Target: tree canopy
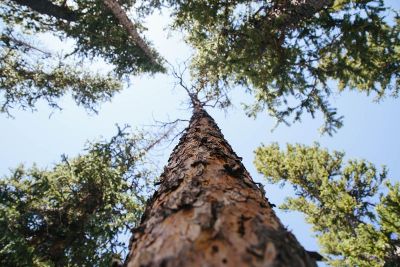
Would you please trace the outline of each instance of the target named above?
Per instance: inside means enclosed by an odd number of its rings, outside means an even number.
[[[76,1],[40,0],[4,0],[0,6],[0,27],[1,31],[0,42],[0,90],[2,98],[0,104],[0,112],[9,112],[13,107],[33,108],[38,100],[42,99],[46,101],[52,106],[57,106],[56,100],[70,90],[77,104],[93,109],[100,103],[108,100],[117,92],[122,89],[120,78],[125,75],[144,73],[154,73],[164,71],[161,58],[154,49],[149,48],[149,43],[142,38],[141,48],[102,0],[80,0]],[[54,55],[52,47],[43,47],[40,41],[39,36],[54,36],[63,40],[73,40],[73,51],[65,55]],[[113,67],[110,73],[90,71],[87,67],[88,60],[93,60],[100,57]],[[119,1],[121,11],[126,12],[133,7],[135,1]],[[144,29],[138,20],[135,24],[136,29],[140,31]],[[150,51],[143,51],[143,45]],[[148,56],[152,52],[152,59]]]
[[[400,208],[400,183],[391,184],[387,178],[387,171],[384,166],[380,172],[373,163],[363,160],[350,160],[346,163],[344,158],[345,154],[337,151],[329,152],[316,144],[310,147],[302,145],[287,145],[286,150],[281,150],[277,144],[262,146],[255,151],[256,156],[255,163],[257,170],[264,175],[268,182],[283,185],[288,184],[292,186],[296,196],[287,198],[280,208],[287,210],[303,212],[308,223],[312,225],[321,246],[331,265],[336,266],[397,266],[400,256],[398,252],[400,244],[400,220],[399,216]]]
[[[144,132],[129,134],[126,128],[119,129],[115,136],[108,140],[87,144],[86,153],[71,159],[65,156],[51,170],[41,169],[34,166],[29,169],[21,165],[12,171],[11,175],[0,180],[0,263],[3,266],[110,266],[112,259],[123,256],[125,243],[121,241],[120,235],[138,224],[148,192],[152,188],[153,174],[145,162],[146,151],[154,144]]]
[[[342,118],[330,103],[329,95],[336,93],[332,81],[337,83],[339,92],[348,89],[375,95],[377,100],[387,96],[397,96],[399,88],[400,36],[400,21],[397,12],[386,6],[383,0],[271,1],[167,1],[174,9],[174,27],[184,29],[187,35],[186,40],[196,50],[192,65],[193,75],[199,79],[203,86],[209,86],[218,91],[230,86],[238,85],[245,88],[255,96],[255,104],[246,106],[249,115],[255,115],[259,112],[265,110],[279,122],[289,123],[300,120],[304,110],[313,116],[318,112],[322,112],[325,122],[320,131],[331,134],[342,126]]]
[[[381,0],[274,0],[254,1],[156,0],[150,1],[118,0],[2,0],[0,4],[0,113],[12,114],[12,108],[35,109],[39,100],[57,108],[59,98],[70,93],[77,104],[95,112],[99,104],[112,98],[132,75],[166,72],[163,58],[144,37],[145,27],[142,20],[157,10],[172,10],[172,28],[184,32],[187,43],[195,50],[190,66],[194,92],[204,93],[206,101],[218,100],[223,107],[229,104],[229,91],[236,87],[245,90],[254,96],[254,103],[246,106],[247,114],[254,116],[265,110],[280,123],[300,122],[306,112],[314,116],[320,113],[325,117],[321,132],[332,134],[343,125],[343,118],[331,103],[331,95],[347,90],[356,90],[380,100],[388,96],[397,97],[399,92],[400,34],[400,15]],[[130,137],[122,129],[109,141],[89,143],[84,154],[71,159],[65,157],[51,169],[18,167],[8,176],[0,180],[0,263],[5,266],[20,265],[48,266],[59,265],[83,266],[94,265],[107,266],[122,244],[118,236],[138,222],[153,177],[144,165],[146,152],[154,143],[141,132]],[[327,258],[332,265],[389,266],[399,261],[399,242],[400,184],[388,182],[386,168],[379,171],[372,163],[361,160],[344,161],[344,152],[330,153],[316,145],[312,147],[288,145],[287,151],[281,151],[277,145],[259,147],[256,153],[256,166],[270,183],[292,183],[297,196],[290,198],[281,208],[303,212],[315,231]],[[42,40],[52,38],[71,43],[71,50],[61,53]],[[106,62],[107,70],[94,70],[89,66],[96,61]]]
[[[279,123],[289,123],[301,120],[303,111],[314,116],[320,111],[325,120],[321,132],[331,134],[342,126],[343,118],[331,104],[330,96],[347,89],[375,95],[375,100],[398,95],[399,64],[400,20],[396,11],[385,5],[384,0],[264,1],[188,1],[160,0],[155,1],[77,0],[72,1],[50,0],[4,0],[1,6],[2,33],[0,42],[2,62],[0,76],[0,87],[3,92],[2,111],[6,112],[13,107],[33,107],[37,99],[44,99],[56,107],[56,100],[68,90],[72,90],[76,102],[90,108],[108,99],[123,86],[114,78],[129,74],[161,72],[165,70],[162,64],[162,58],[138,32],[145,29],[139,21],[156,10],[173,10],[173,28],[185,31],[187,43],[196,49],[191,66],[193,79],[199,88],[211,88],[217,98],[221,92],[233,86],[243,87],[255,97],[255,103],[246,106],[248,114],[254,116],[265,109]],[[49,55],[34,46],[29,38],[43,32],[51,33],[61,38],[74,39],[74,49],[71,54],[76,56],[70,65],[58,60],[50,65]],[[74,67],[77,60],[92,59],[98,57],[113,65],[112,73],[99,75]],[[128,11],[133,11],[135,22],[128,17]],[[31,59],[36,52],[36,60]]]

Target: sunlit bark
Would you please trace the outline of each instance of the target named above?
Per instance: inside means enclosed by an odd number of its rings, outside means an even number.
[[[292,234],[285,229],[275,214],[261,189],[254,182],[242,164],[240,159],[225,140],[214,120],[201,108],[197,107],[186,131],[172,154],[161,178],[160,188],[149,201],[140,226],[133,230],[128,258],[124,264],[129,267],[152,266],[316,266],[314,262]]]

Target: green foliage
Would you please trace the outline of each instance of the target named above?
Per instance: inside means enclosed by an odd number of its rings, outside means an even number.
[[[118,21],[104,5],[102,0],[82,0],[70,1],[48,0],[33,1],[5,0],[0,3],[0,76],[1,112],[8,112],[12,107],[34,108],[36,101],[41,99],[46,101],[52,106],[57,106],[56,100],[70,91],[78,104],[93,110],[97,104],[108,100],[123,87],[118,80],[123,76],[142,73],[154,73],[164,71],[160,57],[156,52],[152,51],[159,63],[154,63],[132,40],[125,29],[119,25]],[[38,39],[39,34],[46,34],[58,37],[62,40],[74,40],[73,51],[68,56],[58,57],[48,52],[55,48],[42,48]],[[88,60],[92,60],[102,58],[113,66],[112,72],[107,74],[90,72],[88,66]],[[134,0],[119,1],[123,8],[127,10],[133,8]],[[142,24],[136,22],[138,29],[143,30]]]
[[[392,247],[390,251],[389,258],[395,259],[387,266],[398,266],[400,241],[399,242],[400,232],[400,221],[399,217],[400,211],[400,183],[396,182],[393,186],[389,183],[386,184],[389,190],[388,194],[381,198],[381,202],[377,206],[377,211],[379,215],[381,228],[387,233],[391,233],[392,235],[397,237],[397,240],[391,244]]]
[[[300,120],[304,110],[314,116],[316,112],[321,111],[326,121],[321,131],[331,134],[342,126],[342,118],[329,103],[329,96],[333,93],[331,80],[337,82],[340,91],[347,89],[355,89],[368,94],[375,93],[378,100],[387,95],[397,96],[399,90],[400,34],[399,17],[380,0],[353,1],[349,0],[323,1],[224,1],[214,0],[178,1],[166,0],[174,7],[175,15],[174,27],[186,29],[188,43],[195,47],[197,53],[192,63],[193,75],[201,80],[202,86],[210,86],[218,91],[222,87],[237,85],[243,86],[255,96],[256,102],[252,105],[247,106],[248,113],[255,116],[258,112],[265,110],[280,122],[288,123]]]
[[[342,126],[343,119],[330,104],[330,95],[335,92],[332,88],[335,81],[340,91],[348,89],[376,95],[376,101],[388,95],[397,97],[398,91],[400,53],[399,16],[380,0],[362,0],[250,1],[236,0],[232,1],[204,0],[186,1],[165,0],[143,1],[124,0],[118,2],[125,11],[133,11],[137,17],[134,23],[138,30],[145,30],[139,21],[157,8],[172,7],[174,19],[173,28],[186,30],[187,42],[195,48],[196,54],[192,62],[192,73],[198,87],[214,91],[213,95],[219,98],[232,86],[241,85],[255,96],[255,103],[246,106],[248,114],[254,116],[264,110],[277,119],[277,123],[288,123],[300,121],[305,111],[313,117],[321,111],[325,122],[320,131],[331,134]],[[18,28],[31,37],[40,32],[52,33],[63,39],[69,38],[75,41],[73,54],[79,56],[80,60],[100,57],[114,66],[113,73],[118,77],[145,72],[153,73],[165,70],[160,56],[152,49],[156,62],[152,61],[132,40],[113,14],[107,9],[102,0],[75,0],[71,1],[53,0],[4,0],[0,6],[0,18],[5,27]],[[112,76],[102,77],[96,76],[88,79],[89,87],[94,87],[89,83],[94,80],[101,84],[98,91],[107,95],[118,90],[107,83]],[[72,82],[67,88],[76,92],[80,90],[80,86]],[[5,43],[0,42],[0,52],[7,53],[9,48]],[[34,65],[29,68],[40,75],[44,70]],[[43,91],[49,88],[40,88],[40,83],[28,91]],[[97,102],[109,99],[92,97]],[[21,60],[15,60],[11,66],[19,65]],[[63,80],[76,81],[75,77]],[[47,70],[46,74],[51,74],[53,70]],[[52,87],[51,92],[60,91]],[[80,76],[87,74],[74,74]]]
[[[144,159],[149,142],[142,133],[130,136],[126,131],[119,129],[118,134],[109,141],[104,141],[88,144],[87,153],[72,159],[65,158],[51,170],[42,170],[34,166],[28,170],[22,166],[15,169],[10,176],[0,180],[0,265],[5,266],[109,266],[112,258],[124,244],[118,241],[118,236],[137,224],[145,202],[146,189],[150,188],[150,172],[144,166]]]
[[[44,66],[39,63],[32,63],[26,60],[27,53],[33,54],[30,48],[23,54],[15,49],[5,49],[0,52],[0,91],[1,95],[0,106],[0,112],[9,113],[11,109],[17,107],[34,109],[36,102],[40,100],[45,100],[51,107],[58,107],[56,100],[70,91],[76,103],[83,106],[88,109],[96,111],[96,106],[101,102],[107,101],[117,92],[122,89],[122,85],[110,75],[105,76],[98,74],[94,74],[79,68],[64,64],[60,62],[54,66]],[[1,40],[7,40],[5,36]],[[8,40],[10,44],[13,41]]]
[[[327,256],[329,263],[335,266],[389,266],[399,260],[398,250],[399,246],[399,229],[400,220],[399,215],[400,203],[399,184],[393,185],[386,181],[388,192],[383,196],[378,194],[382,191],[382,184],[387,178],[387,172],[384,167],[380,172],[372,163],[362,160],[349,160],[345,165],[343,153],[335,151],[330,153],[326,150],[320,148],[318,144],[310,147],[299,145],[287,145],[286,151],[281,151],[277,143],[270,146],[263,146],[257,149],[255,163],[257,170],[264,175],[268,182],[283,185],[287,182],[293,186],[296,197],[289,197],[281,207],[285,210],[292,210],[304,213],[307,221],[312,225],[323,251]]]
[[[78,0],[74,1],[77,6],[74,10],[79,14],[78,19],[74,24],[66,23],[60,23],[58,28],[64,31],[67,37],[73,37],[76,41],[76,51],[81,55],[92,57],[96,56],[100,56],[112,64],[116,66],[115,70],[118,75],[129,74],[135,74],[145,72],[153,73],[164,71],[164,67],[161,64],[161,59],[157,52],[153,50],[153,54],[158,58],[160,64],[154,64],[137,45],[133,43],[127,32],[123,27],[119,26],[117,20],[106,7],[102,0]],[[133,8],[135,1],[128,0],[118,1],[124,8],[127,11]],[[135,22],[136,27],[143,30],[143,26],[139,23]]]

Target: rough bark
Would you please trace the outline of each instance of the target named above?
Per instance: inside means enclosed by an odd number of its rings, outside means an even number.
[[[136,27],[116,0],[104,0],[104,3],[118,20],[121,25],[123,26],[130,36],[135,44],[142,49],[145,54],[153,63],[158,65],[159,64],[150,48],[142,38],[139,34],[136,28]]]
[[[28,7],[34,11],[61,19],[64,19],[68,21],[76,21],[78,18],[78,13],[71,10],[68,7],[55,5],[51,1],[47,0],[10,0],[20,5]]]
[[[272,209],[262,190],[254,183],[238,157],[224,138],[215,122],[201,107],[197,106],[188,128],[170,157],[169,161],[161,177],[160,186],[148,203],[140,226],[132,230],[130,249],[125,265],[131,267],[170,266],[317,266],[291,233],[284,228]]]

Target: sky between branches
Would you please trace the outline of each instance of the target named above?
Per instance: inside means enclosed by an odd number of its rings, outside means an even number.
[[[82,108],[77,107],[67,96],[61,101],[62,111],[55,111],[48,108],[46,104],[38,105],[38,111],[33,113],[29,111],[13,111],[14,119],[7,118],[4,114],[0,116],[0,176],[9,175],[9,169],[23,163],[29,166],[35,162],[42,167],[50,167],[60,159],[60,155],[64,153],[71,157],[82,152],[86,140],[93,140],[101,136],[111,137],[116,131],[115,123],[137,126],[154,123],[153,119],[164,120],[180,118],[187,119],[190,115],[184,90],[177,88],[173,90],[174,80],[170,75],[158,74],[153,77],[143,76],[134,78],[130,85],[114,97],[112,101],[102,105],[97,115],[90,115]],[[355,92],[346,92],[331,97],[333,103],[344,116],[344,126],[332,137],[319,135],[318,129],[323,121],[319,116],[313,120],[308,116],[304,116],[302,123],[297,123],[289,127],[282,124],[271,133],[275,121],[261,113],[256,120],[247,117],[241,107],[241,102],[252,102],[251,96],[244,94],[244,90],[237,88],[231,94],[234,105],[226,114],[219,110],[208,110],[220,127],[225,137],[239,156],[243,157],[244,164],[257,182],[262,182],[253,165],[253,150],[262,143],[267,144],[277,142],[282,146],[289,143],[311,144],[315,141],[331,150],[345,151],[348,158],[364,158],[379,166],[383,164],[388,166],[390,180],[400,182],[400,109],[399,100],[388,98],[378,104],[373,102],[372,98]],[[147,19],[146,25],[149,29],[146,36],[153,42],[156,48],[170,63],[175,64],[190,58],[190,49],[183,43],[181,34],[163,29],[168,25],[169,15],[156,13]],[[278,212],[278,216],[293,232],[307,250],[318,250],[316,242],[311,236],[310,227],[305,224],[301,215]],[[271,202],[277,204],[281,203],[286,195],[291,193],[288,188],[281,189],[276,186],[266,185],[267,195]],[[157,151],[160,167],[165,165],[173,146]],[[400,2],[396,0],[387,1],[388,5],[400,11]],[[54,43],[55,47],[60,47],[60,43]],[[95,68],[103,68],[101,64]]]

